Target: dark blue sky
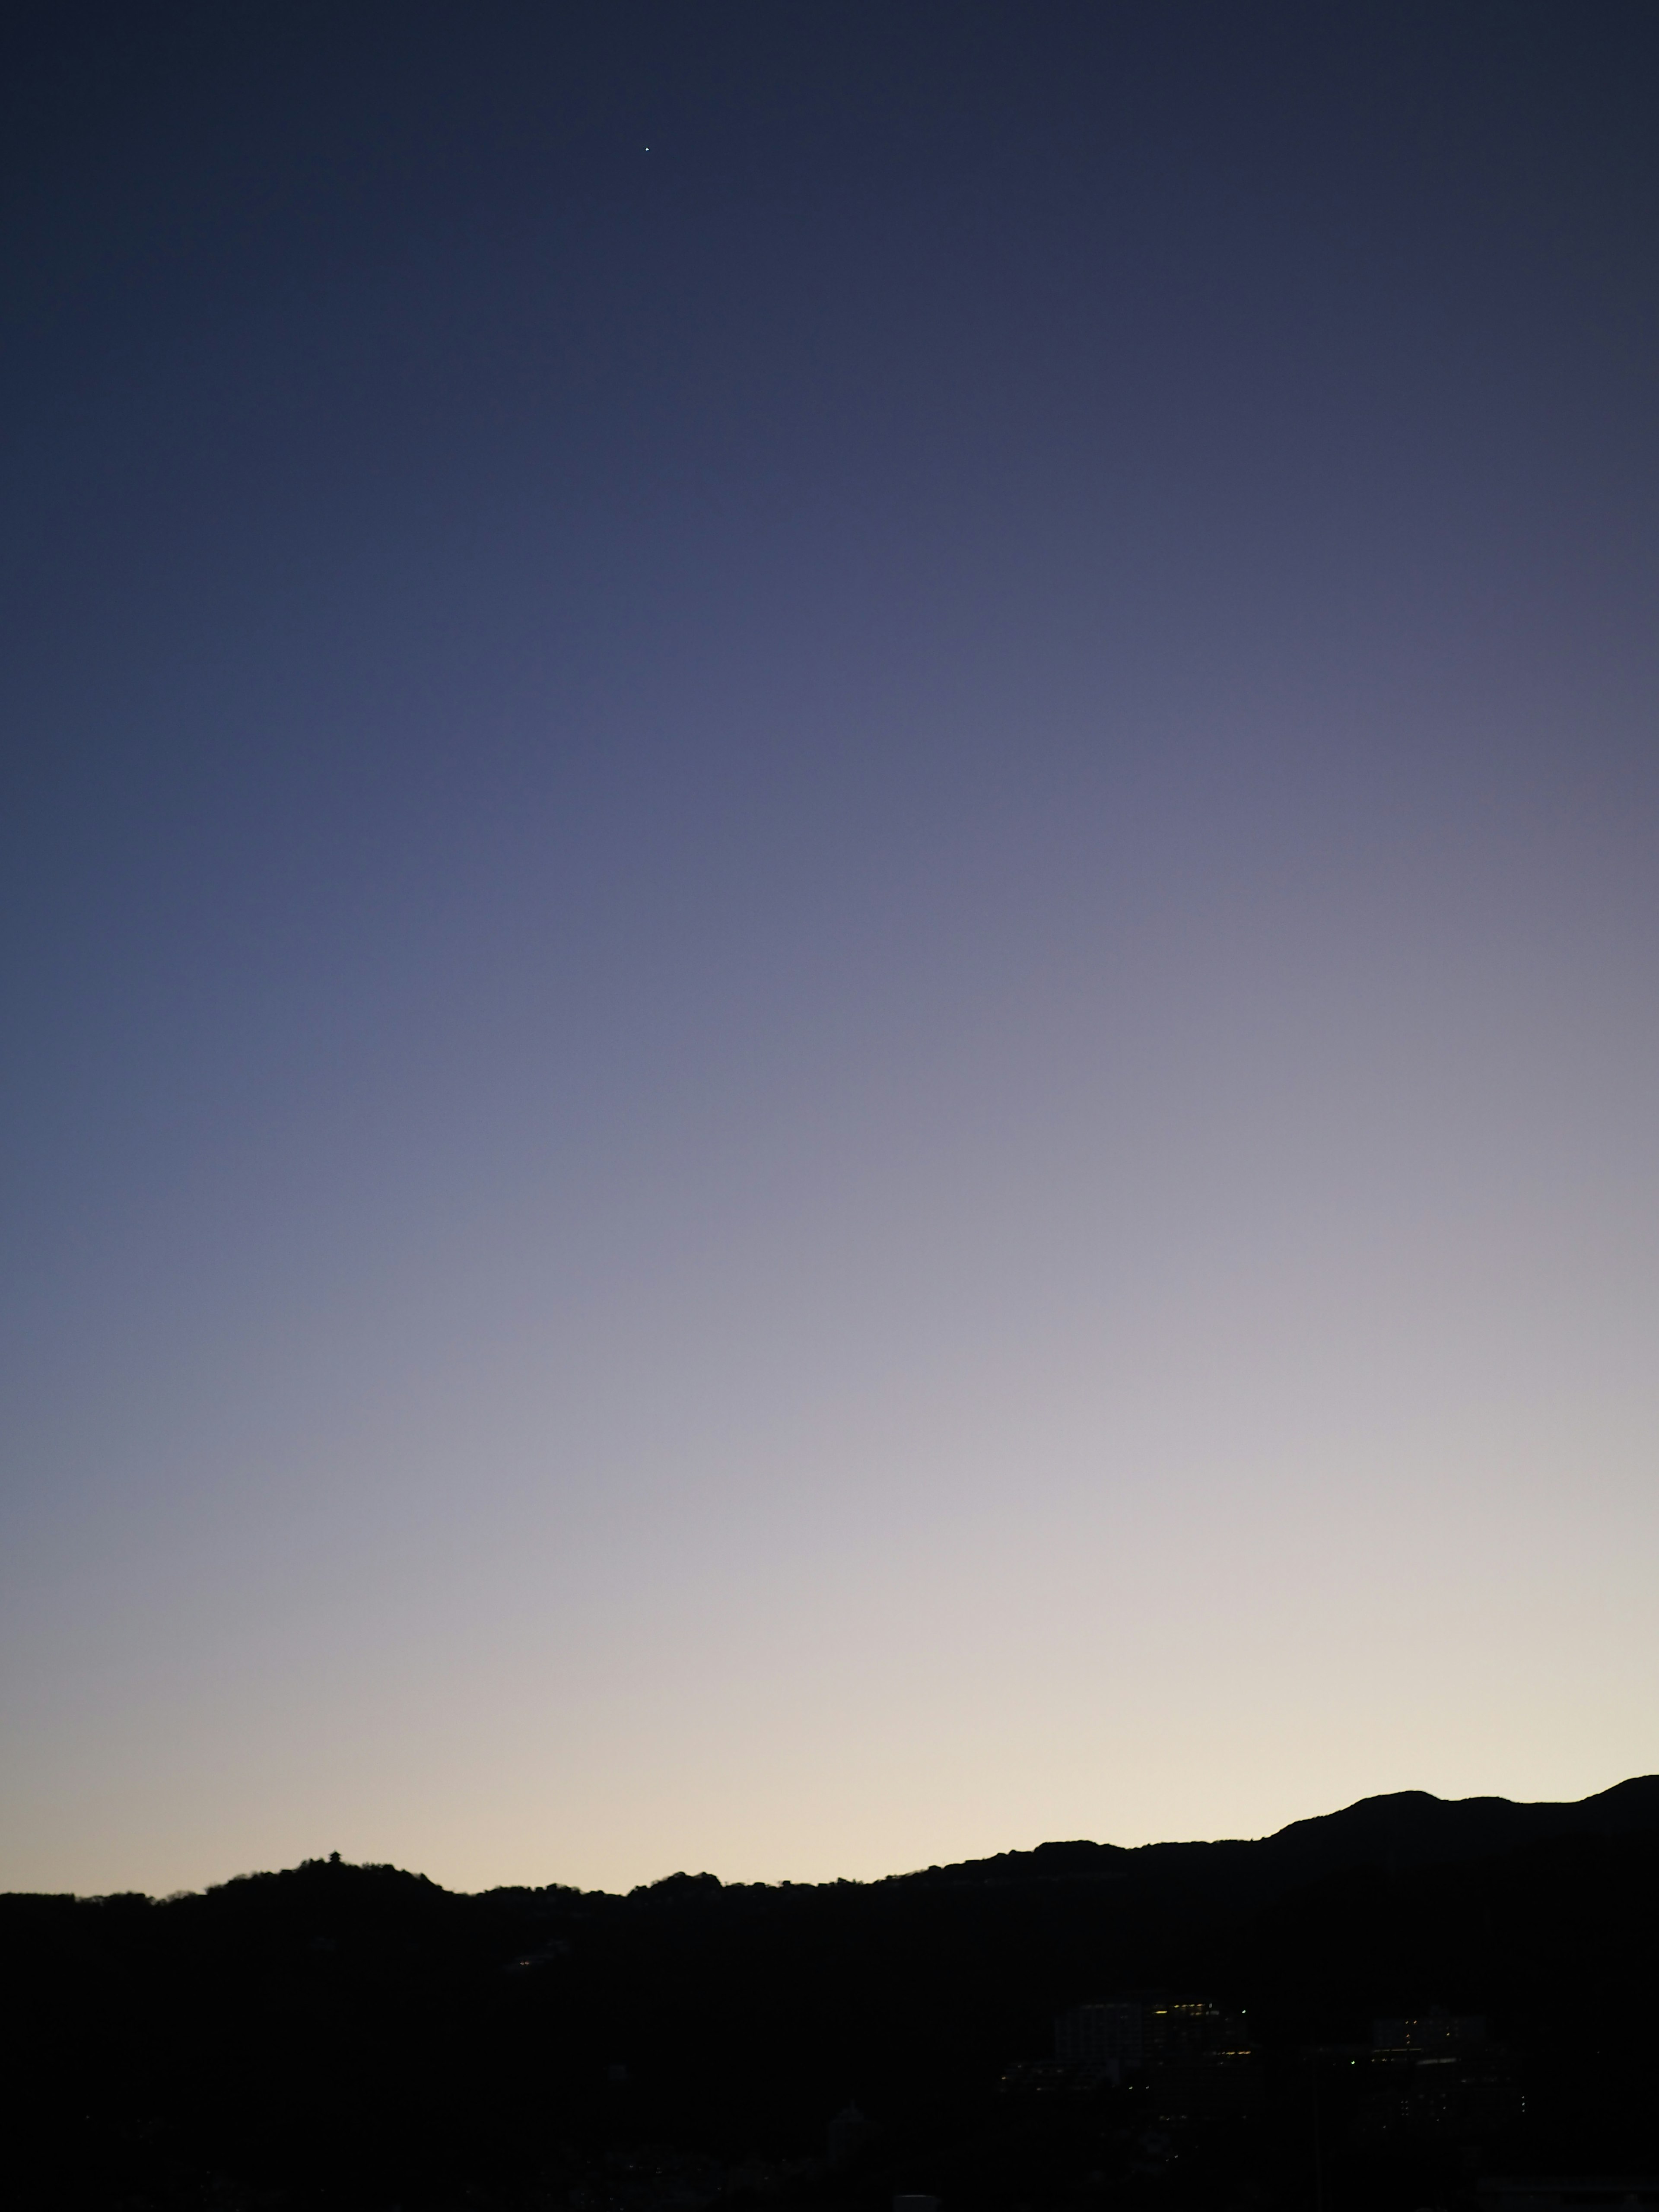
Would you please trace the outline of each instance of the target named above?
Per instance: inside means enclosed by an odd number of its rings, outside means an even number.
[[[173,1887],[319,1849],[401,1860],[454,1881],[868,1872],[1067,1834],[1249,1832],[1385,1786],[1572,1796],[1652,1765],[1656,1255],[1657,27],[1646,6],[416,6],[14,9],[1,58],[6,762],[6,1722],[15,1791],[0,1880],[42,1887]],[[1179,1657],[1151,1658],[1176,1592],[1193,1623]]]

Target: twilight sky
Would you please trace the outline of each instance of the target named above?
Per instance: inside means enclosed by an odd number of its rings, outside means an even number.
[[[164,1892],[338,1849],[451,1883],[864,1876],[1043,1840],[1252,1835],[1378,1790],[1571,1798],[1659,1766],[1659,17],[1645,0],[1468,4],[453,3],[52,5],[11,9],[0,65],[3,340],[4,1487],[0,1506],[0,1887]]]

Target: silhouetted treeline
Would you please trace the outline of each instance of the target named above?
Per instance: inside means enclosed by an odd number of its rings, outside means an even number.
[[[951,2208],[1054,2203],[1449,2204],[1486,2170],[1651,2171],[1659,2166],[1659,1780],[1570,1807],[1450,1806],[1413,1796],[1376,1801],[1259,1843],[1119,1851],[1073,1844],[866,1885],[732,1886],[683,1875],[623,1897],[553,1887],[458,1896],[399,1869],[319,1861],[158,1904],[139,1896],[0,1898],[7,1979],[11,2167],[34,2202],[103,2207],[508,2204],[594,2212],[768,2193],[791,2201],[872,2206],[902,2186],[939,2190]],[[1049,2057],[1054,2014],[1079,2001],[1150,1989],[1202,1994],[1233,2018],[1253,2051],[1250,2099],[1189,2124],[1163,2120],[1146,2083],[1009,2080],[1010,2062]],[[1483,2018],[1510,2099],[1393,2137],[1365,2127],[1372,2020],[1434,2006]],[[826,2129],[850,2101],[868,2120],[855,2156],[825,2163]]]

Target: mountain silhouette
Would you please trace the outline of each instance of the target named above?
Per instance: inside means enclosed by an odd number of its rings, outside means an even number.
[[[1626,1835],[1659,1829],[1659,1775],[1633,1778],[1580,1801],[1520,1802],[1492,1796],[1448,1801],[1426,1791],[1407,1790],[1367,1797],[1331,1814],[1300,1820],[1262,1838],[1161,1843],[1130,1848],[1083,1840],[1046,1843],[1033,1849],[935,1867],[892,1879],[903,1882],[1112,1880],[1164,1890],[1182,1886],[1231,1895],[1263,1897],[1329,1875],[1368,1866],[1395,1870],[1466,1862],[1557,1838]]]
[[[1257,1839],[1125,1847],[1065,1841],[866,1882],[733,1883],[682,1872],[620,1895],[549,1885],[458,1895],[414,1873],[321,1858],[176,1898],[0,1895],[9,1997],[0,2057],[16,2116],[8,2154],[14,2172],[46,2178],[29,2199],[96,2212],[695,2212],[698,2205],[884,2212],[896,2194],[942,2195],[954,2212],[1115,2204],[1124,2212],[1206,2212],[1218,2203],[1302,2212],[1484,2212],[1470,2183],[1480,2172],[1638,2174],[1659,2170],[1659,1778],[1644,1777],[1574,1803],[1380,1795]],[[1238,2028],[1243,2071],[1150,2073],[1117,2086],[1068,2083],[1055,2058],[1056,2019],[1073,2008],[1157,1990]],[[1371,2059],[1374,2021],[1425,2014],[1484,2022],[1476,2057]],[[852,2104],[862,2118],[855,2150],[829,2131]],[[1316,2087],[1322,2166],[1310,2162]]]

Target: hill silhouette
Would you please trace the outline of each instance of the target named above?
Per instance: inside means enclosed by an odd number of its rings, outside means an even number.
[[[512,2206],[514,2212],[651,2212],[657,2207],[774,2203],[873,2211],[905,2188],[941,2194],[948,2209],[1283,2207],[1283,2212],[1476,2210],[1482,2170],[1640,2173],[1658,2168],[1659,1779],[1648,1777],[1566,1806],[1395,1793],[1254,1840],[1122,1849],[1073,1841],[861,1883],[742,1885],[688,1872],[617,1895],[550,1885],[459,1895],[404,1870],[320,1860],[159,1903],[143,1897],[0,1897],[0,1942],[9,1969],[3,2067],[17,2118],[0,2149],[24,2201],[142,2212]],[[1158,1992],[1191,2001],[1229,2046],[1225,2056],[1085,2076],[1055,2062],[1055,2015],[1096,1999],[1152,2002]],[[1371,2058],[1372,2021],[1439,2008],[1482,2039],[1459,2055]]]
[[[1368,1797],[1331,1814],[1298,1820],[1262,1839],[1191,1843],[1170,1842],[1131,1848],[1085,1841],[1046,1843],[1032,1850],[935,1868],[898,1880],[1022,1880],[1086,1876],[1170,1881],[1261,1894],[1348,1868],[1371,1865],[1396,1869],[1461,1862],[1560,1836],[1620,1835],[1659,1829],[1659,1777],[1635,1778],[1581,1801],[1518,1802],[1492,1796],[1447,1801],[1424,1791],[1404,1791]]]

